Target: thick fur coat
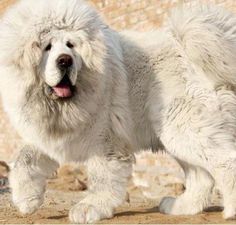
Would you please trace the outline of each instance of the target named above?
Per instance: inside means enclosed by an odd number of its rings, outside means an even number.
[[[43,195],[45,191],[46,178],[56,170],[59,165],[65,162],[86,162],[88,166],[89,188],[83,199],[70,210],[70,220],[75,223],[89,223],[113,216],[113,210],[122,203],[125,197],[127,181],[131,173],[131,166],[134,159],[133,154],[135,150],[151,148],[155,150],[162,146],[178,160],[183,167],[186,174],[186,191],[177,198],[164,198],[159,207],[162,212],[175,215],[184,214],[191,215],[200,212],[209,205],[209,196],[213,186],[217,183],[224,198],[224,218],[232,218],[236,217],[236,148],[235,143],[236,121],[236,97],[235,93],[236,77],[236,17],[222,9],[211,7],[182,8],[173,13],[169,24],[161,30],[147,33],[126,32],[118,33],[106,26],[93,9],[81,0],[41,0],[37,1],[22,0],[5,14],[0,23],[0,89],[4,107],[12,123],[25,141],[25,146],[20,153],[10,176],[13,202],[22,213],[33,213],[43,202]],[[63,56],[63,63],[59,60]]]

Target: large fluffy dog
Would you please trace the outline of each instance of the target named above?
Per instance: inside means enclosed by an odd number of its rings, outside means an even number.
[[[84,198],[72,208],[69,214],[71,222],[82,223],[92,222],[105,218],[112,217],[114,208],[124,201],[126,181],[130,175],[134,149],[158,148],[160,143],[179,160],[186,173],[186,192],[176,199],[172,198],[164,198],[160,205],[160,210],[165,213],[174,214],[196,214],[209,205],[209,196],[214,184],[218,185],[224,197],[224,218],[234,218],[236,214],[236,103],[236,17],[227,12],[214,8],[200,8],[184,10],[173,14],[171,22],[165,29],[155,32],[143,34],[127,33],[118,34],[107,27],[92,8],[80,0],[23,0],[6,13],[0,24],[0,88],[5,109],[14,125],[25,141],[25,146],[20,153],[10,176],[13,201],[22,213],[32,213],[42,204],[46,179],[62,162],[79,161],[87,161],[90,187]]]

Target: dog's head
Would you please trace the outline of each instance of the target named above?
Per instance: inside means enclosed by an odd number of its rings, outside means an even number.
[[[22,0],[5,14],[0,24],[0,59],[1,83],[7,83],[7,85],[2,85],[4,92],[10,92],[5,87],[14,81],[17,91],[17,95],[23,92],[25,99],[24,107],[27,107],[27,113],[31,110],[30,117],[33,113],[33,109],[37,101],[40,112],[38,122],[44,118],[48,118],[47,122],[53,130],[53,125],[64,127],[75,127],[76,125],[71,123],[83,120],[96,111],[99,105],[107,85],[112,73],[122,73],[123,69],[119,65],[122,60],[121,51],[116,51],[119,47],[118,43],[113,36],[113,32],[102,22],[97,12],[82,0],[39,0],[35,1],[29,0]]]
[[[49,98],[56,100],[68,99],[73,97],[78,90],[77,84],[79,79],[89,79],[84,76],[87,69],[96,74],[98,79],[99,74],[104,74],[104,62],[108,52],[106,44],[106,36],[104,32],[107,27],[103,24],[96,11],[81,0],[53,0],[49,1],[45,0],[34,1],[28,0],[24,0],[8,11],[1,23],[0,39],[1,47],[0,59],[5,65],[14,66],[20,70],[22,74],[29,77],[21,78],[26,80],[28,84],[40,84]]]

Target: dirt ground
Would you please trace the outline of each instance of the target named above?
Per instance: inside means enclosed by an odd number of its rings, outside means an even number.
[[[161,198],[168,195],[175,196],[181,194],[183,191],[183,185],[180,183],[171,183],[167,182],[164,185],[163,180],[168,181],[168,176],[173,180],[171,172],[167,175],[165,174],[162,178],[159,174],[159,179],[162,185],[158,185],[158,182],[153,183],[153,178],[151,185],[141,185],[144,180],[147,181],[147,174],[142,172],[142,180],[140,174],[141,162],[144,158],[138,159],[139,168],[135,167],[134,170],[133,179],[129,181],[127,200],[123,205],[116,210],[114,218],[100,221],[100,223],[105,224],[175,224],[179,223],[186,224],[201,224],[228,223],[235,224],[236,221],[226,221],[222,219],[222,207],[220,207],[221,198],[216,189],[212,196],[212,206],[206,211],[198,215],[192,216],[170,216],[159,213],[158,206]],[[78,202],[87,186],[86,173],[84,168],[75,168],[71,166],[66,166],[61,168],[54,177],[48,180],[48,186],[45,198],[45,202],[37,212],[31,215],[25,216],[21,215],[11,203],[10,190],[5,186],[0,189],[0,224],[65,224],[70,223],[68,219],[68,214],[70,207]],[[145,156],[145,158],[149,158],[149,164],[151,164],[155,161],[151,155]],[[150,195],[155,196],[155,198],[151,199],[144,196],[150,190]],[[158,162],[163,161],[163,157],[159,157]],[[163,168],[165,169],[164,163],[162,163]],[[171,165],[173,169],[176,166]],[[146,188],[144,192],[144,186]]]
[[[99,223],[106,224],[140,224],[138,223],[147,224],[176,224],[180,223],[185,224],[206,224],[221,223],[219,224],[228,223],[235,224],[235,221],[226,221],[222,219],[221,214],[221,207],[213,207],[209,209],[209,212],[205,212],[201,214],[193,216],[174,216],[164,215],[158,212],[158,208],[155,202],[133,202],[131,203],[126,203],[116,211],[114,218],[106,220],[103,220]],[[4,196],[1,196],[0,215],[0,223],[7,224],[65,224],[69,223],[68,216],[68,212],[71,205],[75,204],[74,199],[79,197],[79,193],[69,192],[65,192],[49,190],[46,196],[46,202],[37,212],[32,215],[28,216],[23,216],[18,213],[15,208],[12,207],[9,202],[9,194],[4,194]]]
[[[126,203],[116,211],[114,218],[106,220],[103,220],[99,223],[108,224],[140,224],[138,223],[147,224],[174,224],[178,223],[187,224],[201,224],[228,223],[235,224],[235,221],[226,221],[222,219],[221,212],[222,208],[217,206],[209,208],[208,211],[194,216],[170,216],[159,213],[157,205],[158,205],[158,201],[146,201],[136,188],[130,191],[131,199],[130,203]],[[75,199],[79,198],[81,194],[80,192],[64,191],[49,189],[46,195],[45,202],[41,208],[34,214],[27,216],[23,216],[14,208],[10,202],[10,193],[1,194],[0,209],[0,224],[65,224],[69,223],[68,216],[68,212],[72,205],[76,203]]]

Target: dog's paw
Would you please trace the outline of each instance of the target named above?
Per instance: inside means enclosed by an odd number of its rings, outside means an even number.
[[[102,209],[102,206],[96,207],[93,205],[92,205],[85,203],[78,203],[70,210],[69,214],[69,218],[72,223],[81,223],[79,224],[93,223],[105,218],[110,218],[114,215],[110,212],[104,213],[104,209]]]
[[[223,210],[223,215],[224,219],[231,220],[232,220],[236,219],[236,207],[231,206],[229,207],[225,207],[224,212]]]
[[[159,205],[159,210],[161,213],[168,214],[173,214],[172,209],[175,202],[175,198],[171,197],[166,197],[162,199],[160,204]]]
[[[24,199],[18,200],[13,201],[15,205],[19,210],[22,214],[31,214],[33,213],[42,205],[43,201],[43,197],[41,196],[30,196]]]
[[[173,215],[193,215],[198,213],[203,210],[202,209],[201,207],[195,204],[192,204],[190,200],[190,199],[183,198],[187,196],[181,196],[176,198],[172,197],[167,197],[163,198],[159,206],[159,210],[161,213]]]
[[[44,183],[40,182],[33,182],[32,180],[28,179],[28,180],[24,182],[20,182],[19,179],[14,179],[13,181],[11,176],[10,182],[12,191],[12,200],[14,204],[19,210],[22,214],[31,214],[37,210],[42,204],[44,199],[45,187]]]

